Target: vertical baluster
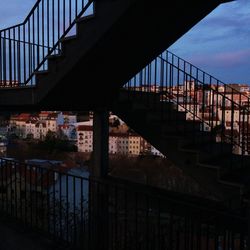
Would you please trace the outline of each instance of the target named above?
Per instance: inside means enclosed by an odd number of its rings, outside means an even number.
[[[33,179],[33,175],[32,170],[33,172],[33,166],[29,166],[29,194],[30,198],[29,196],[30,202],[30,220],[29,222],[32,228],[33,225],[33,189],[32,185]]]
[[[78,14],[78,0],[75,0],[75,20],[77,18]]]
[[[42,37],[41,46],[39,43],[39,48],[41,48],[42,52],[42,57],[39,61],[39,65],[45,58],[45,15],[44,4],[44,0],[42,0],[42,12],[41,16],[42,28],[41,33],[42,31]],[[45,63],[44,61],[42,69],[45,70]]]
[[[52,47],[54,46],[55,42],[55,0],[52,0]]]
[[[206,94],[206,91],[205,78],[204,72],[202,72],[202,131],[204,132],[206,122],[204,118],[205,118],[205,112],[206,102],[206,98],[207,98],[205,94]]]
[[[73,180],[73,232],[74,230],[73,240],[74,246],[76,243],[77,230],[76,226],[77,228],[76,221],[76,178],[74,175]]]
[[[55,187],[57,179],[55,178],[58,178],[57,173],[56,174],[53,170],[52,172],[53,178],[53,182],[52,186],[53,184],[52,196],[53,202],[52,200],[53,208],[53,238],[55,239],[57,237],[56,222],[56,216],[57,218],[56,213],[56,191]]]
[[[3,66],[2,68],[3,64],[2,62],[3,58],[3,53],[2,49],[3,51],[2,38],[2,32],[0,32],[0,88],[3,84]]]
[[[28,67],[29,77],[32,73],[33,57],[32,53],[33,51],[33,46],[35,45],[32,45],[31,38],[31,24],[30,20],[28,20],[27,29],[28,33],[27,37],[28,41],[27,47],[28,45],[28,64],[27,62]],[[33,83],[31,78],[31,80],[31,86]],[[25,43],[24,46],[26,46]]]
[[[62,221],[62,212],[63,208],[62,199],[62,175],[59,171],[58,175],[59,173],[59,224],[60,238],[63,239]]]
[[[46,30],[47,28],[46,32],[47,30],[47,53],[49,56],[50,52],[50,35],[51,37],[50,32],[50,28],[51,30],[50,23],[50,0],[46,0],[47,2],[47,25]]]
[[[6,60],[7,53],[6,42],[6,31],[4,31],[3,34],[3,86],[6,86],[7,82],[7,76],[6,63],[7,65]]]
[[[57,35],[58,33],[57,40],[59,41],[61,35],[60,28],[60,0],[57,1],[58,7],[57,5],[58,11],[57,15],[58,13],[57,17],[58,19],[57,22],[57,27],[58,31]]]
[[[154,92],[153,90],[154,94],[154,98],[153,103],[154,101],[154,106],[157,112],[158,107],[159,97],[157,91],[158,93],[157,87],[158,89],[157,82],[157,69],[158,71],[157,62],[157,57],[154,61],[154,67],[155,65],[154,70]]]
[[[72,0],[69,0],[69,24],[73,23],[72,22]]]
[[[37,8],[37,32],[36,30],[37,34],[37,43],[36,41],[37,45],[37,60],[36,65],[34,69],[35,70],[39,70],[38,65],[39,67],[40,57],[40,46],[39,48],[40,42],[40,8],[39,6],[41,5],[38,5]]]
[[[66,241],[68,242],[70,241],[69,236],[69,205],[70,207],[69,200],[69,177],[67,174],[66,179],[66,223],[65,221],[66,229]]]
[[[17,49],[17,75],[18,73],[17,77],[17,81],[18,83],[16,84],[20,85],[21,83],[21,52],[20,43],[21,37],[20,26],[18,26],[18,34]]]
[[[46,222],[47,224],[47,231],[49,235],[51,232],[50,226],[51,224],[51,217],[50,204],[51,200],[50,193],[50,185],[54,185],[54,183],[51,175],[51,171],[48,169],[46,169],[46,179],[47,177],[46,184],[47,182],[46,191],[47,201],[45,202],[47,202],[46,206],[47,212],[46,214],[47,218]]]
[[[12,35],[13,41],[13,68],[14,66],[13,71],[13,84],[15,87],[16,83],[17,76],[16,73],[16,30],[15,32],[16,28],[14,28],[12,29],[13,33],[13,37]]]
[[[20,212],[17,199],[17,167],[16,162],[12,162],[12,167],[14,167],[14,206],[15,216],[16,218],[20,217],[18,215],[19,210]]]
[[[8,57],[9,69],[9,85],[11,88],[12,84],[12,46],[11,35],[11,31],[9,28],[8,33],[8,53],[9,59]]]
[[[63,34],[65,32],[66,28],[66,15],[65,17],[66,13],[65,12],[66,8],[65,3],[66,5],[65,0],[63,0],[63,11],[62,9],[63,13]]]
[[[27,213],[27,208],[29,204],[27,202],[27,170],[28,166],[26,165],[24,165],[24,210],[25,222],[25,226],[28,222]]]
[[[40,168],[39,166],[40,182],[40,187],[39,204],[39,228],[41,228],[41,230],[45,231],[46,229],[45,230],[44,215],[44,210],[45,212],[44,203],[44,168]]]
[[[161,119],[164,120],[164,94],[165,96],[164,87],[164,66],[165,64],[162,58],[162,54],[160,58],[161,59],[160,62],[160,84],[159,88],[161,89],[159,89],[160,95],[160,103],[161,115]]]
[[[26,39],[26,32],[25,25],[26,24],[22,25],[23,37],[23,83],[21,84],[26,84],[26,45],[25,47]]]
[[[14,211],[12,210],[14,210],[13,206],[14,202],[14,190],[13,188],[15,180],[14,179],[12,162],[10,161],[8,161],[9,174],[8,179],[9,177],[10,187],[10,191],[9,189],[10,195],[10,215],[13,216],[14,216]]]
[[[180,98],[180,85],[181,87],[180,80],[180,74],[181,70],[180,65],[180,60],[181,60],[178,56],[177,67],[177,93],[176,98],[177,106],[177,110],[175,111],[179,111],[179,110],[178,106],[179,108]],[[178,122],[177,126],[181,121],[181,119],[180,117],[177,121]],[[175,100],[175,95],[174,98]]]
[[[35,175],[35,179],[34,183],[35,187],[35,210],[34,208],[35,212],[35,227],[38,227],[38,207],[41,207],[39,206],[38,205],[38,201],[39,203],[38,198],[39,200],[38,193],[38,184],[39,186],[38,179],[38,167],[36,166],[34,167]]]
[[[249,123],[250,123],[249,119],[250,111],[249,113],[250,103],[249,99],[248,97],[247,105],[246,120],[246,129],[247,143],[247,147],[246,145],[248,153],[250,149],[249,147],[250,145],[249,146],[250,141],[248,140],[250,140],[249,129]]]
[[[127,250],[127,238],[128,222],[128,197],[127,190],[124,189],[123,191],[124,193],[124,249]]]
[[[244,105],[242,109],[242,110],[238,111],[240,112],[240,116],[242,116],[242,125],[240,121],[239,123],[239,128],[241,128],[241,133],[239,133],[239,137],[241,137],[241,143],[238,145],[241,145],[242,150],[241,154],[242,158],[241,166],[243,167],[245,162],[244,161],[244,156],[246,153],[247,147],[246,147],[248,144],[248,136],[246,134],[245,121],[245,117],[247,113],[246,111],[246,107]]]
[[[32,16],[32,41],[33,45],[32,46],[33,50],[32,51],[33,55],[32,53],[32,68],[31,72],[33,73],[35,71],[36,65],[36,55],[37,57],[36,52],[35,37],[35,13]]]
[[[219,82],[217,79],[216,84],[216,100],[215,115],[216,122],[215,126],[218,126],[219,124],[219,115],[218,117],[219,109]]]
[[[5,170],[4,168],[3,159],[0,160],[0,164],[1,170],[0,168],[1,177],[1,181],[0,179],[1,185],[1,192],[2,190],[1,195],[1,210],[4,211],[5,211],[5,196],[4,196],[6,188],[6,183],[4,181],[4,174]]]
[[[234,142],[234,107],[235,109],[234,100],[234,91],[235,90],[231,89],[231,122],[230,120],[231,128],[230,139],[231,147],[230,164],[230,168],[232,171],[233,163],[233,158]]]
[[[81,178],[79,179],[80,185],[80,226],[81,224],[80,231],[80,235],[84,235],[84,241],[84,245],[86,245],[86,241],[85,240],[86,240],[85,233],[86,233],[84,225],[84,210],[83,212],[84,208],[84,200],[83,185],[83,179]]]

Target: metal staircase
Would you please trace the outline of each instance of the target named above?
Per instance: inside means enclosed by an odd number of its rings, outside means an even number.
[[[193,0],[188,3],[191,13],[186,13],[177,18],[171,14],[188,5],[183,1],[172,5],[168,15],[163,15],[164,9],[161,2],[147,3],[140,0],[127,1],[59,0],[38,0],[23,23],[5,29],[0,31],[0,109],[24,109],[28,110],[43,109],[87,110],[105,106],[114,110],[130,125],[174,161],[184,168],[190,174],[197,173],[196,178],[211,188],[211,195],[222,198],[236,193],[237,197],[247,190],[248,177],[249,127],[249,98],[226,85],[221,86],[221,82],[180,58],[169,52],[163,53],[153,61],[152,59],[223,1],[215,1],[199,4]],[[113,103],[125,83],[148,63],[144,69],[128,82],[121,96],[123,100],[114,108]],[[168,28],[155,29],[154,25],[161,27],[165,21]],[[150,33],[155,39],[146,39]],[[174,30],[169,27],[178,23]],[[84,85],[85,92],[80,91]],[[131,111],[127,108],[132,104]],[[135,123],[140,116],[140,121]]]
[[[222,200],[238,197],[238,202],[248,195],[250,174],[249,138],[250,134],[249,113],[249,97],[243,93],[234,89],[170,52],[166,51],[154,60],[134,77],[127,84],[121,92],[119,100],[115,103],[113,111],[118,115],[130,126],[181,168],[208,189],[211,198]]]
[[[23,23],[0,31],[0,110],[86,110],[104,107],[114,111],[137,132],[186,172],[208,189],[208,198],[216,200],[209,205],[225,200],[235,202],[237,206],[248,195],[249,181],[249,98],[168,51],[160,54],[183,34],[225,0],[213,0],[198,2],[194,0],[174,0],[166,9],[166,1],[124,0],[38,0]],[[55,238],[74,245],[84,242],[86,249],[167,249],[247,249],[247,225],[244,214],[225,212],[225,206],[210,209],[208,205],[200,206],[198,199],[183,201],[184,196],[172,197],[159,189],[152,192],[152,188],[134,184],[118,184],[113,180],[96,180],[67,174],[50,169],[41,168],[2,159],[0,164],[1,194],[1,211],[19,220],[32,227],[50,234]],[[63,207],[62,182],[64,177],[74,184],[71,190],[66,183],[66,215],[62,220]],[[76,195],[81,202],[87,197],[87,205],[76,210]],[[52,179],[52,194],[43,182],[42,178]],[[68,196],[73,193],[72,211],[68,209]],[[80,192],[76,192],[76,183],[80,183]],[[59,187],[55,187],[55,176],[57,176]],[[56,201],[59,205],[59,210],[55,209]],[[34,174],[34,188],[31,178]],[[41,175],[40,183],[37,179]],[[67,229],[71,226],[72,232]],[[84,194],[83,189],[89,193]]]
[[[188,2],[181,0],[174,2],[169,6],[158,0],[153,3],[141,0],[104,0],[100,1],[86,0],[38,0],[23,23],[14,26],[0,31],[0,83],[2,87],[0,102],[1,109],[24,109],[87,110],[107,106],[119,92],[119,88],[151,61],[221,3],[227,1],[213,0],[200,3],[193,0]],[[190,10],[177,17],[175,14],[186,8]],[[83,87],[85,91],[80,91]]]

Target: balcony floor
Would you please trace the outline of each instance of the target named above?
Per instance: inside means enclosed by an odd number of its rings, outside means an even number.
[[[50,240],[45,238],[37,233],[31,231],[31,230],[27,229],[11,220],[2,216],[0,216],[0,250],[53,250],[51,249],[56,250],[62,249],[64,248],[60,247],[55,243],[54,243]]]

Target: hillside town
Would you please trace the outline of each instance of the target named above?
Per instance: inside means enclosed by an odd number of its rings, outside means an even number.
[[[185,81],[183,85],[179,84],[166,87],[152,84],[148,85],[135,86],[129,88],[136,91],[151,92],[158,93],[162,103],[166,102],[166,103],[170,102],[174,104],[176,109],[181,112],[185,112],[187,120],[200,122],[200,131],[214,131],[216,134],[216,142],[222,141],[233,140],[234,147],[233,150],[234,154],[239,154],[250,155],[250,123],[249,119],[250,95],[250,86],[247,84],[240,84],[236,83],[228,84],[210,83],[206,85],[201,85],[196,81],[191,80],[189,81]],[[241,111],[239,107],[243,107]]]
[[[36,114],[22,113],[15,115],[11,115],[8,126],[6,128],[6,134],[10,137],[16,137],[20,139],[29,139],[43,141],[48,133],[53,133],[58,137],[64,140],[68,140],[72,144],[77,146],[77,152],[91,153],[93,149],[93,117],[91,113],[90,114],[86,121],[77,122],[77,114],[71,112],[49,111],[42,111]],[[127,126],[124,122],[114,115],[110,115],[109,121],[110,125],[109,132],[109,153],[113,155],[122,155],[137,156],[143,154],[155,155],[164,157],[160,152]]]
[[[236,105],[249,106],[250,87],[246,84],[231,84],[225,85],[211,84],[207,91],[203,89],[193,81],[187,81],[182,85],[177,85],[170,87],[163,87],[156,85],[142,85],[139,87],[134,87],[135,91],[139,91],[161,93],[161,102],[168,101],[176,104],[176,110],[186,112],[186,120],[193,120],[199,121],[203,120],[200,125],[202,131],[210,131],[215,128],[221,126],[223,131],[225,137],[232,126],[236,143],[235,142],[234,153],[241,154],[243,149],[245,154],[250,154],[250,133],[249,122],[247,119],[248,112],[240,113]],[[70,141],[71,144],[76,146],[78,152],[91,153],[93,149],[93,115],[90,111],[83,121],[79,121],[77,113],[72,112],[50,111],[42,111],[37,113],[23,113],[11,115],[8,121],[4,121],[0,133],[2,141],[0,145],[0,151],[4,153],[5,144],[3,139],[7,137],[16,137],[20,139],[29,139],[43,141],[48,133],[53,133],[62,139]],[[109,153],[112,155],[123,155],[136,156],[146,154],[164,157],[159,151],[129,127],[118,117],[110,113],[109,124]],[[224,95],[215,95],[211,90],[215,89]],[[221,141],[221,134],[218,132],[216,141]],[[231,98],[234,102],[233,104],[227,100]],[[244,136],[241,135],[243,130],[245,131]]]

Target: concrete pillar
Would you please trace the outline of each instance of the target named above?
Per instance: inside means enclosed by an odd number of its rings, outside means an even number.
[[[96,110],[98,111],[94,111],[93,126],[93,158],[92,175],[95,177],[103,177],[107,176],[108,172],[109,158],[109,112],[106,110]]]
[[[108,214],[108,201],[109,199],[105,184],[100,181],[96,182],[94,178],[94,180],[89,182],[89,192],[90,196],[89,200],[90,217],[91,224],[90,225],[90,249],[98,249],[107,250],[108,248],[109,240],[108,233],[109,229]],[[92,177],[97,178],[101,178],[106,177],[108,173],[109,157],[109,114],[107,110],[98,110],[94,111],[93,126],[93,150],[91,172]]]

